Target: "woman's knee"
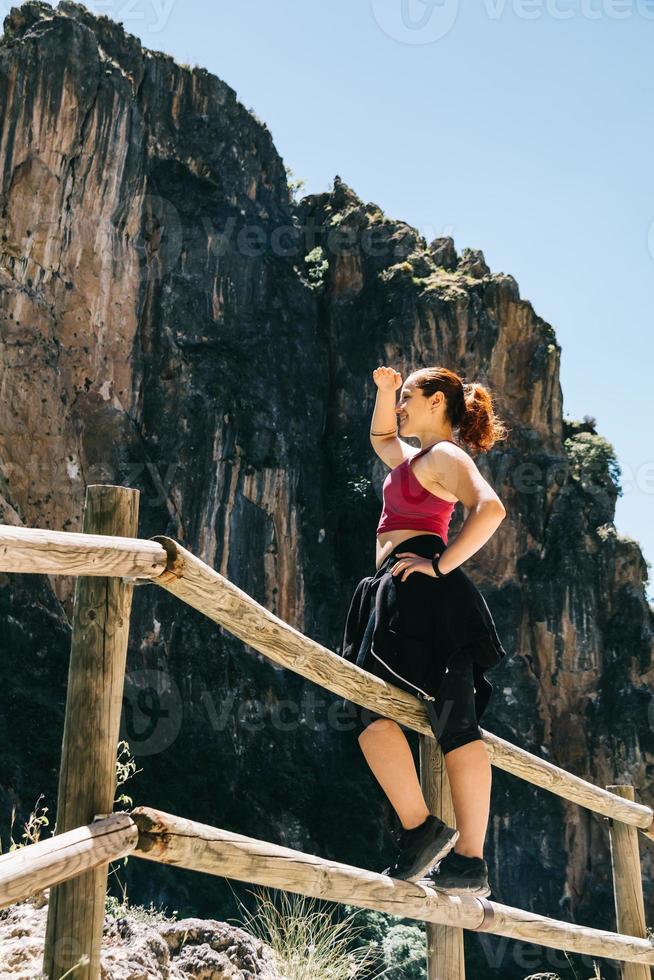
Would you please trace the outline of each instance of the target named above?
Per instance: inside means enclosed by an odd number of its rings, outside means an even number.
[[[375,734],[388,732],[399,727],[398,723],[392,719],[382,717],[374,719],[365,725],[364,729],[359,734],[358,738],[360,739],[367,733],[372,731]]]

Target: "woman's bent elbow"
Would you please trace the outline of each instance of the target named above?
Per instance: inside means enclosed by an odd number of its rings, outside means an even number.
[[[496,501],[490,501],[488,506],[490,511],[491,510],[496,517],[498,527],[507,515],[507,511],[501,502],[498,500]]]

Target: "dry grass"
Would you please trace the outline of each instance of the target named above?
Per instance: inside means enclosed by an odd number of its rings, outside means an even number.
[[[286,980],[344,980],[360,977],[363,970],[369,971],[379,954],[376,942],[352,947],[353,943],[362,930],[352,924],[359,910],[336,923],[329,912],[321,908],[318,900],[280,891],[277,903],[265,888],[251,891],[257,902],[256,912],[252,913],[238,899],[243,915],[243,921],[229,920],[271,947],[276,967]],[[385,970],[376,974],[374,980],[386,976]]]

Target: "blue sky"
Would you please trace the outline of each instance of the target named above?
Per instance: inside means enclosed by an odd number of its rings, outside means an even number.
[[[85,5],[120,22],[148,47],[167,52],[179,61],[203,66],[233,86],[241,102],[267,124],[285,164],[306,183],[300,194],[327,191],[337,173],[365,201],[375,201],[388,216],[410,222],[428,239],[449,233],[459,252],[466,246],[482,249],[491,271],[511,273],[538,314],[552,325],[562,346],[561,377],[566,417],[595,416],[599,433],[613,443],[623,474],[624,495],[617,500],[616,529],[638,540],[654,567],[654,441],[651,436],[653,347],[652,288],[654,277],[654,74],[651,69],[654,31],[654,0],[274,0],[106,0]]]

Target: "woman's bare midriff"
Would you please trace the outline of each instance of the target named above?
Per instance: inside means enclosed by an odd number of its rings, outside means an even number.
[[[437,536],[435,532],[430,532],[422,530],[400,529],[392,531],[384,532],[377,535],[376,544],[376,569],[378,569],[395,547],[411,537],[420,534],[433,534]],[[443,487],[429,479],[428,462],[422,457],[411,467],[419,483],[430,492],[452,502],[456,502],[458,498]]]

